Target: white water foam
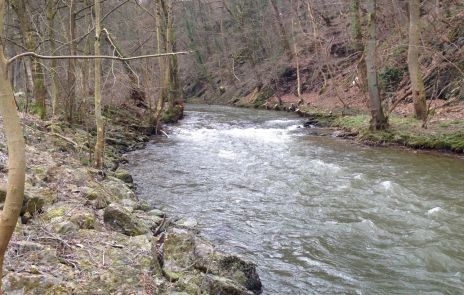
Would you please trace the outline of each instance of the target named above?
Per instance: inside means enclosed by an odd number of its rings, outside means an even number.
[[[328,163],[318,159],[314,160],[311,160],[310,163],[312,164],[314,172],[319,173],[336,174],[342,171],[342,169],[341,167],[337,165],[332,163]]]
[[[290,136],[287,130],[283,129],[269,128],[271,129],[257,128],[237,128],[225,129],[221,130],[215,129],[199,128],[201,129],[190,130],[184,129],[179,131],[177,135],[179,138],[192,141],[206,141],[215,140],[226,137],[237,138],[260,142],[267,143],[282,143],[290,141]]]
[[[440,207],[435,207],[427,211],[428,216],[429,215],[440,212],[441,210],[442,212],[442,208]]]
[[[232,160],[236,159],[236,153],[232,152],[234,151],[224,150],[219,150],[218,155],[218,157],[230,160]]]

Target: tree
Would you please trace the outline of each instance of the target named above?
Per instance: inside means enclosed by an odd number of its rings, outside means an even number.
[[[28,13],[29,9],[27,0],[11,0],[10,3],[18,18],[20,30],[23,40],[24,45],[28,51],[35,51],[37,46],[36,41],[36,33],[32,22]],[[33,93],[35,100],[35,110],[43,120],[46,118],[46,98],[47,94],[44,77],[44,71],[42,66],[37,59],[32,59],[32,64],[31,71],[33,82]]]
[[[368,30],[369,38],[367,42],[366,53],[367,80],[370,103],[369,107],[371,114],[370,128],[373,130],[382,130],[387,128],[388,121],[384,114],[378,85],[378,81],[376,63],[376,0],[367,0],[368,26]]]
[[[408,66],[411,83],[411,88],[414,105],[415,116],[425,122],[428,114],[426,102],[425,88],[419,65],[419,53],[420,31],[420,0],[409,0],[410,23],[409,30],[409,38],[408,61]]]
[[[351,23],[351,27],[352,45],[353,49],[357,51],[361,56],[358,63],[357,68],[357,72],[359,79],[357,79],[358,83],[360,84],[360,88],[364,91],[366,91],[366,85],[365,81],[367,81],[366,65],[365,61],[364,46],[362,30],[360,18],[360,0],[352,0],[350,5]]]
[[[103,169],[104,136],[104,123],[102,115],[101,100],[101,58],[96,58],[94,62],[95,70],[95,116],[97,132],[97,136],[95,148],[94,161],[94,166],[99,169]],[[95,12],[95,34],[94,53],[97,57],[100,55],[101,37],[101,9],[100,0],[95,0],[94,8]]]
[[[8,64],[4,54],[4,47],[0,39],[0,113],[3,119],[4,125],[4,132],[7,140],[8,148],[8,178],[7,193],[2,212],[0,214],[0,291],[1,289],[1,282],[4,258],[8,244],[14,231],[20,212],[24,195],[25,177],[25,144],[22,129],[14,100],[13,91],[7,73]],[[5,7],[6,5],[5,0],[0,0],[0,36],[3,36],[3,30]]]

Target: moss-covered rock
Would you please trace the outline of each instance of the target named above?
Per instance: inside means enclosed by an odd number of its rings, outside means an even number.
[[[195,286],[200,286],[205,287],[204,281],[206,278],[206,290],[212,294],[245,294],[249,291],[256,293],[260,292],[262,287],[260,279],[256,271],[256,267],[253,263],[247,262],[237,256],[223,254],[218,252],[207,242],[200,239],[187,230],[177,229],[172,229],[166,236],[164,247],[164,266],[163,270],[170,280],[178,281],[185,287],[187,292],[195,292]],[[192,266],[197,272],[194,277],[190,277]],[[202,283],[197,285],[199,278]]]
[[[114,172],[114,177],[123,181],[126,183],[133,183],[133,179],[131,174],[127,171],[123,169],[119,168]]]
[[[134,236],[141,235],[145,234],[149,232],[149,227],[144,224],[137,219],[130,211],[118,204],[112,203],[105,209],[103,219],[104,217],[104,222],[110,226],[115,230],[129,236]]]
[[[74,214],[70,217],[70,221],[76,225],[81,229],[92,229],[95,227],[96,219],[95,213],[89,210],[85,210],[87,211],[81,211]]]

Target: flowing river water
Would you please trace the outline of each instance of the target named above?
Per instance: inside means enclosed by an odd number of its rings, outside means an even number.
[[[215,106],[195,106],[187,105],[186,118],[172,129],[169,138],[159,139],[145,149],[130,154],[129,168],[138,184],[138,191],[141,197],[175,216],[195,218],[198,222],[201,233],[221,248],[239,254],[256,263],[264,286],[263,294],[464,294],[464,161],[460,158],[393,149],[364,147],[342,139],[309,135],[311,129],[301,128],[304,119],[276,112]]]

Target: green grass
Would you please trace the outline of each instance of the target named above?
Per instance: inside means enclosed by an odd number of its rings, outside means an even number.
[[[367,143],[376,145],[391,144],[396,144],[418,149],[430,149],[447,150],[457,152],[464,152],[464,121],[456,120],[431,124],[428,129],[423,129],[421,121],[411,117],[390,116],[389,120],[390,126],[386,131],[373,131],[369,130],[369,115],[357,115],[355,116],[349,116],[337,117],[333,122],[333,126],[342,128],[358,134],[358,138],[362,141]]]

